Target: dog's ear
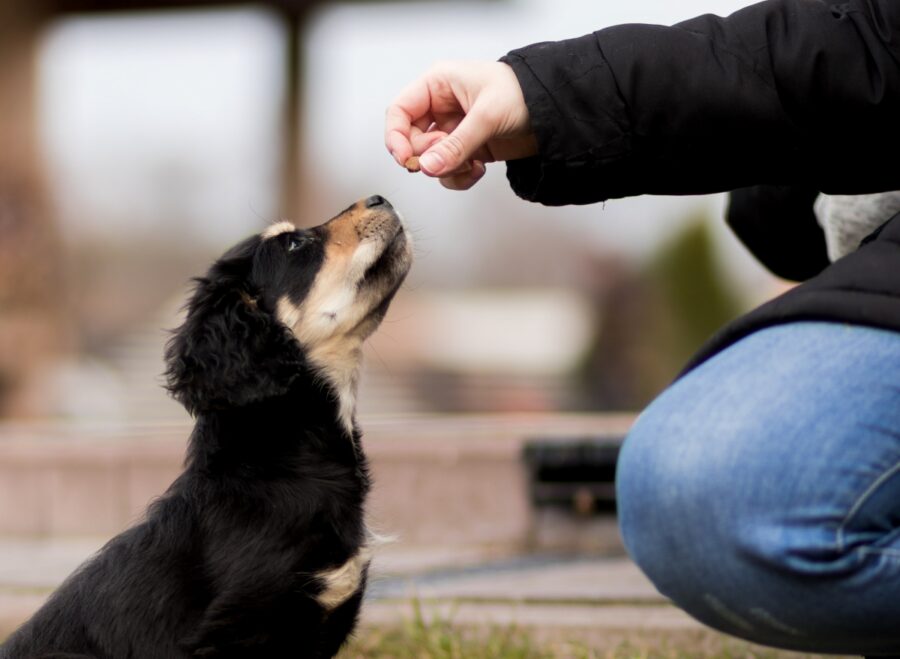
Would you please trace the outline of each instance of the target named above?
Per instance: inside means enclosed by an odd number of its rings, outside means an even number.
[[[237,248],[215,263],[206,277],[197,279],[195,291],[188,304],[186,320],[169,342],[166,349],[166,371],[167,389],[192,415],[213,410],[241,406],[285,393],[303,368],[303,353],[291,332],[270,313],[260,308],[257,298],[248,285],[250,259]]]

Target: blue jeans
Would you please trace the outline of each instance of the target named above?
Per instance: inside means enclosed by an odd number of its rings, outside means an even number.
[[[900,333],[835,323],[799,322],[764,329],[734,344],[670,386],[640,415],[622,449],[617,476],[621,531],[629,553],[663,594],[702,622],[721,631],[762,644],[810,652],[858,654],[900,654]]]

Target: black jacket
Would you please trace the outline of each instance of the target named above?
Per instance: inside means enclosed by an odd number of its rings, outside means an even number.
[[[620,25],[572,40],[537,44],[513,51],[502,59],[513,68],[522,87],[539,147],[538,156],[508,163],[507,175],[514,190],[523,198],[549,205],[582,204],[641,194],[701,194],[733,190],[728,222],[748,247],[777,274],[794,279],[812,279],[725,328],[694,360],[694,365],[758,327],[801,319],[846,321],[900,331],[900,215],[856,253],[828,267],[824,240],[810,208],[817,192],[852,194],[900,189],[900,172],[895,155],[900,149],[900,5],[899,0],[855,0],[843,3],[820,0],[767,0],[724,18],[706,15],[672,26]]]

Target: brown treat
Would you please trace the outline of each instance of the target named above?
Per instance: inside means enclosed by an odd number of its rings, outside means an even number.
[[[413,156],[405,161],[404,165],[407,170],[411,173],[420,172],[419,157],[417,156]]]

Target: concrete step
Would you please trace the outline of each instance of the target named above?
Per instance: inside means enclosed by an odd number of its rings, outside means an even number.
[[[627,558],[509,555],[478,547],[449,550],[445,547],[413,548],[396,545],[381,548],[373,563],[362,624],[373,626],[393,626],[402,624],[419,608],[431,619],[451,620],[462,625],[504,625],[642,629],[659,630],[700,630],[699,625],[668,604]],[[62,581],[106,542],[104,538],[80,538],[48,540],[0,538],[0,635],[9,632],[30,616]]]
[[[427,600],[439,600],[490,603],[503,602],[592,605],[597,604],[661,605],[667,602],[629,559],[623,556],[609,557],[546,555],[539,554],[501,558],[461,567],[434,567],[426,573],[392,575],[385,569],[389,566],[381,562],[374,563],[370,598],[374,600],[421,598]]]

